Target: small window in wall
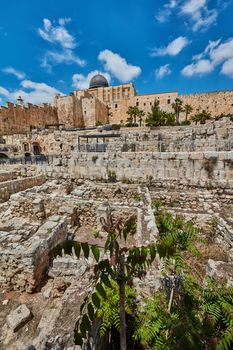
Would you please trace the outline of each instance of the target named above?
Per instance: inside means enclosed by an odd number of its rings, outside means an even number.
[[[146,106],[146,103],[144,103],[144,106]]]
[[[84,111],[85,116],[86,115],[86,111]]]
[[[29,150],[29,146],[26,142],[23,146],[24,150],[24,152],[28,152]]]
[[[115,104],[115,108],[118,108],[118,104]]]
[[[152,102],[150,102],[150,106],[152,106]]]
[[[171,102],[170,98],[169,100],[168,98],[167,103],[170,104]]]
[[[136,106],[139,106],[139,102],[136,102]]]

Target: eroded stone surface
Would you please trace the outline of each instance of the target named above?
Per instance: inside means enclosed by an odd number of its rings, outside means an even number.
[[[15,332],[20,328],[24,326],[27,322],[29,322],[32,317],[33,317],[30,311],[25,304],[21,304],[17,309],[13,311],[8,315],[6,319],[8,324],[11,329]]]

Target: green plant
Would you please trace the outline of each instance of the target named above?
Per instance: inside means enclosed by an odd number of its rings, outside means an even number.
[[[113,182],[113,183],[117,181],[116,172],[114,171],[109,170],[108,173],[108,182]]]
[[[185,114],[185,122],[187,122],[188,120],[188,115],[193,111],[193,107],[189,104],[185,104],[183,112],[184,110]],[[182,124],[184,125],[188,125],[191,123],[189,122],[189,124]]]
[[[190,125],[191,124],[190,120],[183,120],[185,121],[181,121],[180,124],[182,126]]]
[[[95,164],[98,158],[98,156],[92,156],[92,160]]]
[[[93,231],[93,236],[96,238],[100,238],[101,236],[99,231],[95,229]]]
[[[199,121],[200,124],[205,124],[206,120],[208,120],[212,119],[211,116],[211,114],[205,110],[202,110],[202,112],[196,114],[190,119],[195,122],[196,125]]]
[[[151,113],[150,111],[147,115],[146,122],[146,126],[154,127],[166,125],[175,125],[175,115],[172,113],[168,113],[160,109],[159,105],[159,101],[155,100],[155,101],[152,107],[151,108]]]
[[[156,213],[159,212],[160,208],[161,210],[162,205],[160,200],[156,200],[156,199],[152,201],[152,205],[151,205],[153,210],[154,208],[156,211]]]
[[[137,192],[135,193],[134,193],[133,197],[135,201],[139,201],[137,202],[143,201],[143,196]]]
[[[98,121],[96,122],[96,126],[102,126],[104,124],[102,122]]]
[[[71,254],[73,249],[78,259],[82,250],[85,258],[88,259],[91,251],[96,261],[94,268],[93,288],[90,294],[85,299],[80,309],[81,315],[80,319],[77,321],[75,329],[75,344],[81,345],[89,332],[101,306],[101,298],[107,299],[106,287],[113,288],[111,280],[118,284],[119,301],[120,335],[121,350],[126,350],[126,317],[125,313],[126,307],[126,285],[131,283],[134,277],[142,278],[145,274],[147,268],[151,265],[155,258],[156,252],[154,244],[140,247],[127,247],[126,245],[120,246],[119,240],[127,240],[128,236],[136,234],[136,216],[132,216],[124,221],[121,219],[114,221],[111,215],[107,221],[101,217],[102,229],[107,233],[107,237],[104,249],[105,257],[100,261],[100,251],[97,245],[91,245],[87,243],[82,243],[70,241],[55,248],[55,253],[60,255],[63,248],[66,254]]]
[[[107,331],[111,330],[111,327],[114,327],[119,333],[120,327],[120,316],[119,314],[120,302],[117,283],[111,280],[112,288],[106,288],[106,298],[100,297],[100,306],[97,311],[97,315],[101,320],[101,324],[99,330],[100,337],[101,336],[105,335]],[[125,310],[127,315],[134,315],[136,308],[136,292],[134,288],[126,285],[125,294]]]
[[[112,124],[112,130],[120,130],[121,126],[121,124]]]
[[[179,116],[180,114],[183,110],[183,103],[181,99],[177,98],[176,98],[174,102],[173,104],[172,102],[172,107],[175,113],[176,119],[176,123],[178,126],[179,122]]]
[[[140,309],[136,321],[136,328],[134,336],[136,340],[140,341],[145,349],[188,350],[231,350],[233,346],[233,287],[227,287],[223,281],[218,282],[213,280],[207,279],[203,281],[201,275],[196,272],[195,266],[191,266],[185,261],[189,255],[198,258],[199,254],[195,246],[199,230],[193,226],[192,221],[186,221],[181,217],[173,217],[172,214],[162,212],[156,216],[157,225],[159,229],[159,237],[157,245],[158,251],[164,262],[162,285],[160,290],[151,298],[146,299]]]
[[[139,123],[141,127],[142,120],[145,113],[136,106],[129,106],[127,112],[126,112],[129,116],[127,120],[127,126],[138,126],[137,120],[137,116],[139,119]]]

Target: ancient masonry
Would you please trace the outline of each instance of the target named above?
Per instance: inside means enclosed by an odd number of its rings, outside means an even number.
[[[80,306],[90,290],[94,263],[94,257],[76,259],[75,254],[67,255],[62,250],[56,258],[52,252],[59,244],[74,241],[96,244],[102,249],[106,235],[101,224],[102,218],[125,219],[133,214],[136,218],[136,232],[128,244],[138,246],[156,241],[158,232],[153,203],[159,201],[165,210],[192,220],[203,230],[213,230],[213,221],[215,233],[205,252],[203,270],[207,275],[227,279],[228,285],[233,285],[233,215],[233,126],[232,117],[222,117],[202,125],[164,127],[152,130],[147,127],[130,128],[124,127],[117,131],[94,128],[85,128],[99,124],[117,123],[126,119],[128,106],[135,105],[148,112],[156,97],[159,101],[161,108],[171,112],[171,104],[179,94],[171,93],[144,95],[136,95],[132,83],[110,88],[102,76],[92,78],[89,90],[76,91],[69,96],[56,96],[52,105],[34,106],[28,104],[24,106],[21,98],[16,106],[10,103],[0,110],[1,129],[0,152],[0,349],[15,350],[81,350],[74,343],[73,332],[80,310]],[[181,96],[184,103],[192,104],[196,111],[205,108],[214,115],[232,114],[232,91]],[[155,293],[161,286],[160,262],[156,261],[142,281],[134,281],[141,295]]]
[[[164,111],[172,112],[172,104],[177,97],[181,98],[185,104],[188,103],[193,107],[192,115],[204,109],[211,113],[212,116],[218,116],[222,114],[229,114],[233,113],[233,91],[223,91],[185,95],[180,95],[176,92],[170,92],[146,94],[137,94],[132,83],[115,86],[109,86],[107,81],[102,75],[96,75],[91,80],[89,89],[81,91],[75,91],[68,96],[55,95],[52,105],[46,104],[36,106],[28,103],[24,107],[23,100],[19,97],[16,107],[13,103],[8,102],[6,107],[0,107],[0,135],[19,133],[24,133],[36,128],[59,128],[71,129],[88,127],[92,127],[101,124],[110,124],[126,122],[128,116],[127,111],[129,106],[137,106],[146,113],[150,112],[153,104],[155,100],[159,101],[160,106]],[[181,112],[181,120],[185,118],[185,114]]]
[[[51,129],[33,130],[24,134],[4,135],[2,139],[1,150],[3,156],[0,160],[0,303],[1,307],[0,320],[0,349],[15,350],[35,349],[40,350],[52,349],[81,350],[74,344],[73,333],[74,325],[79,314],[80,307],[91,286],[90,278],[95,258],[77,260],[74,255],[68,256],[63,253],[54,258],[52,251],[60,243],[74,240],[103,245],[104,234],[100,218],[108,218],[110,212],[114,218],[125,218],[133,214],[136,216],[136,233],[129,244],[140,245],[154,242],[158,234],[152,203],[159,200],[164,209],[192,220],[201,228],[210,228],[210,222],[214,222],[216,235],[206,250],[204,272],[207,265],[207,274],[226,277],[229,285],[233,284],[232,262],[233,249],[233,123],[230,118],[221,118],[201,126],[167,127],[151,130],[145,127],[137,128],[123,128],[117,131]],[[75,101],[82,101],[83,113],[94,105],[103,110],[105,105],[99,98],[86,96],[92,91],[79,93],[66,97],[57,97],[57,107],[43,107],[52,112],[56,121],[56,110],[60,108],[64,112],[62,123],[67,122],[66,115],[71,117],[69,123],[73,123],[72,111],[81,107]],[[140,290],[149,293],[154,293],[160,286],[161,277],[158,265],[152,267],[144,280],[135,282]],[[12,107],[12,110],[25,111],[22,106]],[[93,106],[92,121],[97,117]],[[38,154],[34,157],[29,156],[34,153]]]

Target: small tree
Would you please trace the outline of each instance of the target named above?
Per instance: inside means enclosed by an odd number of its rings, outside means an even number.
[[[144,111],[139,109],[138,113],[139,123],[140,127],[141,127],[143,119],[144,115],[145,117],[145,112]]]
[[[202,110],[202,112],[196,114],[192,117],[192,121],[194,121],[196,125],[199,121],[200,124],[205,124],[206,120],[208,120],[212,119],[211,116],[211,114],[205,110]]]
[[[130,117],[128,118],[128,122],[132,124],[132,123],[136,124],[137,122],[137,116],[139,119],[140,125],[141,127],[142,117],[146,114],[144,114],[143,110],[140,109],[136,106],[129,106],[127,112],[127,113]]]
[[[147,126],[157,126],[170,125],[174,125],[175,119],[175,117],[173,113],[168,113],[164,111],[161,110],[159,106],[159,101],[157,100],[155,100],[150,112],[147,114],[146,123]]]
[[[113,288],[111,279],[117,283],[118,287],[120,311],[119,309],[120,337],[120,350],[126,350],[127,345],[126,342],[126,323],[125,310],[126,296],[125,291],[127,283],[131,283],[133,277],[141,278],[146,275],[146,271],[155,259],[156,252],[154,244],[140,247],[127,247],[126,242],[128,237],[135,234],[136,228],[136,216],[132,216],[124,221],[121,219],[115,220],[110,216],[108,221],[102,218],[101,222],[104,230],[108,235],[105,243],[104,252],[108,257],[104,259],[100,260],[100,251],[98,245],[91,245],[87,243],[71,242],[66,247],[66,253],[72,253],[73,248],[78,259],[82,249],[85,259],[89,257],[91,251],[96,261],[94,268],[93,290],[91,295],[87,296],[80,309],[81,313],[81,319],[76,323],[75,334],[75,343],[82,346],[83,340],[87,337],[87,332],[91,330],[92,324],[97,315],[97,310],[101,307],[100,302],[101,298],[106,299],[107,295],[106,291],[106,287]],[[57,246],[55,252],[61,254],[62,246]],[[124,240],[124,244],[120,243]]]
[[[172,103],[172,107],[175,113],[176,117],[176,123],[178,126],[179,122],[179,116],[180,114],[183,110],[182,106],[183,104],[182,100],[178,98],[176,98],[174,103]]]
[[[193,111],[193,107],[189,104],[186,104],[184,107],[185,117],[185,121],[189,120],[188,119],[188,115]]]

